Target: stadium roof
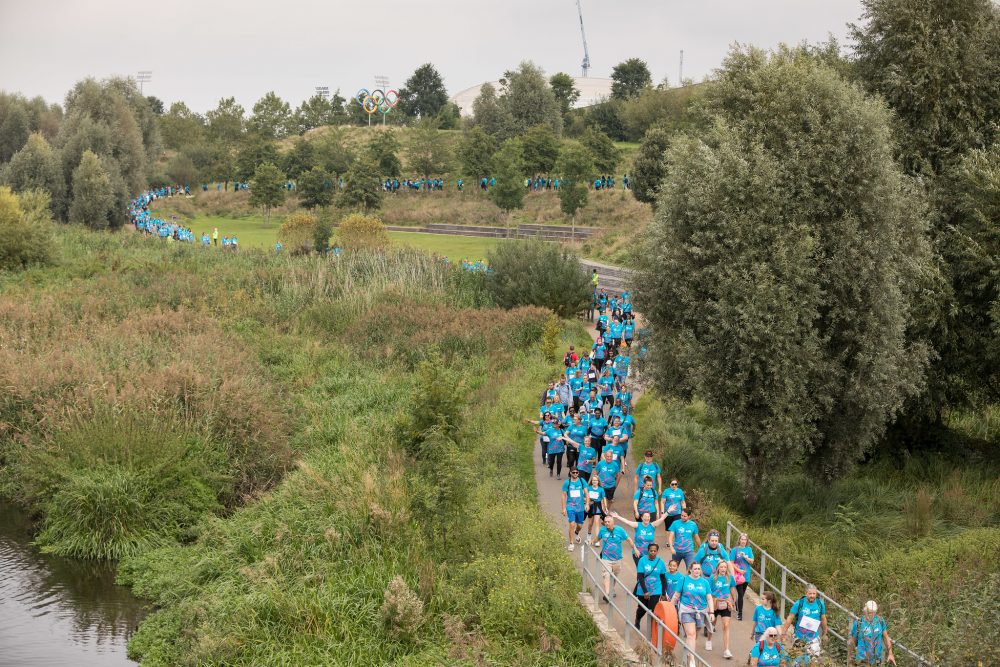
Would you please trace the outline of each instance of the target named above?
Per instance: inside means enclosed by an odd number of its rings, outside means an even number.
[[[608,78],[586,77],[573,77],[575,88],[580,91],[580,97],[573,108],[579,108],[593,105],[610,96],[611,92],[612,79]],[[484,83],[469,88],[459,92],[451,97],[450,101],[460,106],[462,116],[472,116],[473,102],[477,98]],[[499,81],[491,81],[487,83],[492,84],[499,94],[501,87]]]

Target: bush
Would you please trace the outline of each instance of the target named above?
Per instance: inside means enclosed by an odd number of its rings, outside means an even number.
[[[489,255],[489,263],[492,270],[486,277],[486,289],[497,305],[507,308],[528,305],[541,306],[552,310],[561,317],[571,317],[585,309],[590,300],[590,287],[589,282],[576,256],[564,250],[557,245],[532,241],[512,241],[500,243]]]
[[[296,254],[304,254],[310,252],[314,245],[314,241],[317,225],[317,219],[313,214],[299,212],[288,216],[278,231],[278,238],[289,252]]]
[[[346,249],[358,250],[363,249],[382,249],[388,247],[390,241],[384,225],[378,217],[356,213],[347,216],[342,220],[337,232],[338,243]]]
[[[8,187],[0,187],[0,270],[16,270],[35,264],[47,264],[51,262],[51,217],[48,194],[40,191],[30,191],[16,196]]]
[[[385,627],[397,634],[408,638],[413,636],[423,622],[423,603],[410,588],[402,577],[397,575],[390,582],[385,591],[383,605],[379,611]]]

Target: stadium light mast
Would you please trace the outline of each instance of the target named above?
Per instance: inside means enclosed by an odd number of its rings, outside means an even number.
[[[152,77],[152,71],[139,71],[137,74],[136,79],[140,86],[140,94],[144,93],[143,92],[143,84],[149,82]]]
[[[577,0],[578,13],[579,17],[582,38],[584,51],[584,57],[582,63],[582,74],[583,78],[587,78],[590,67],[589,51],[587,45],[582,14],[582,9],[580,0]]]
[[[376,85],[382,90],[383,94],[389,89],[389,78],[384,75],[378,75],[374,77]],[[386,115],[388,114],[383,113],[382,115],[383,121],[382,123],[384,127],[386,123]]]

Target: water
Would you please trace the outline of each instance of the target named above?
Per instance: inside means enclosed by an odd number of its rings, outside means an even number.
[[[66,665],[77,667],[114,667],[137,664],[126,657],[126,641],[145,614],[142,603],[131,595],[129,589],[114,585],[114,568],[106,563],[73,560],[41,554],[31,543],[31,524],[26,515],[15,507],[0,501],[0,667],[52,667]]]

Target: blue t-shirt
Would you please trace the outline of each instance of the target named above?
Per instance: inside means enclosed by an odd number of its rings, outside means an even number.
[[[587,485],[587,493],[591,504],[597,503],[599,506],[606,496],[604,489],[599,485],[596,489],[591,485]]]
[[[681,554],[686,554],[694,552],[694,536],[698,534],[698,528],[696,523],[691,520],[683,521],[679,519],[674,521],[668,529],[674,536],[674,542],[673,546],[676,553]]]
[[[579,452],[579,458],[577,463],[577,467],[579,470],[588,474],[592,472],[593,466],[592,461],[597,457],[597,453],[595,449],[586,445],[581,445]]]
[[[662,493],[661,498],[665,500],[665,506],[664,513],[670,516],[679,515],[683,508],[682,503],[685,499],[685,495],[683,490],[679,488],[674,488],[668,487]]]
[[[782,645],[777,641],[773,647],[769,647],[766,642],[758,642],[752,649],[750,654],[751,658],[758,658],[758,667],[779,667],[785,654]]]
[[[753,558],[753,549],[749,545],[742,547],[733,547],[730,553],[731,557],[734,562],[743,572],[743,577],[746,582],[749,582],[752,576],[752,572],[748,557]]]
[[[655,487],[656,480],[660,473],[660,467],[654,462],[647,463],[644,461],[636,466],[635,472],[637,485],[642,484],[644,477],[649,476],[653,481]]]
[[[667,588],[666,594],[668,598],[672,598],[673,595],[680,590],[680,587],[685,577],[680,571],[666,574]]]
[[[593,346],[594,358],[596,360],[602,360],[606,359],[607,352],[606,351],[606,346],[602,344],[596,344]]]
[[[620,463],[624,458],[625,454],[625,450],[623,446],[619,445],[608,445],[604,447],[603,451],[612,453],[612,457],[614,461]]]
[[[702,577],[694,579],[686,575],[680,586],[680,604],[698,611],[703,611],[707,610],[708,604],[707,598],[711,593],[711,585],[708,580]]]
[[[592,418],[590,424],[591,435],[597,437],[602,437],[607,429],[608,425],[607,420],[602,417]]]
[[[576,481],[568,479],[563,483],[562,490],[566,495],[566,507],[567,511],[576,512],[582,512],[585,508],[585,503],[584,494],[586,485],[578,479]]]
[[[818,598],[811,603],[803,597],[793,605],[789,613],[795,617],[795,633],[796,637],[808,643],[819,636],[821,628],[821,616],[826,614],[825,604],[822,599]]]
[[[602,526],[598,534],[598,538],[602,543],[600,555],[602,559],[614,561],[622,559],[623,552],[622,545],[628,538],[627,534],[621,526],[615,526],[614,529],[609,531],[606,526]]]
[[[567,435],[575,442],[582,446],[585,437],[589,431],[587,426],[583,425],[581,419],[581,424],[571,424],[567,429]]]
[[[716,549],[712,549],[707,543],[703,543],[693,559],[701,564],[704,575],[708,577],[712,576],[719,562],[729,559],[727,550],[720,544]]]
[[[548,440],[548,453],[553,454],[561,453],[565,451],[565,442],[560,439],[562,436],[562,432],[557,428],[550,426],[544,428],[544,433]]]
[[[617,485],[617,476],[620,471],[620,466],[617,461],[613,461],[609,462],[603,459],[597,463],[596,468],[599,478],[600,485],[606,489],[616,487]]]
[[[724,576],[712,576],[710,579],[712,586],[712,594],[715,599],[728,599],[732,588],[735,587],[735,579],[730,575]]]
[[[863,617],[854,621],[851,628],[850,636],[856,643],[856,659],[860,662],[866,662],[870,664],[875,664],[884,660],[883,655],[884,650],[883,635],[887,628],[886,622],[880,616],[875,616],[870,622]]]
[[[754,626],[753,630],[755,641],[759,640],[767,628],[772,627],[780,627],[782,624],[777,612],[773,609],[769,609],[760,604],[755,610],[753,617]]]
[[[600,396],[609,396],[613,393],[614,379],[610,374],[605,376],[601,376],[598,380],[598,385],[600,389]]]
[[[637,509],[640,514],[647,512],[651,514],[656,514],[656,493],[655,489],[647,489],[644,487],[639,489],[633,494],[633,498],[637,503]]]
[[[666,567],[664,561],[658,556],[651,560],[648,555],[643,555],[639,560],[637,564],[637,588],[638,594],[655,595],[662,595],[662,583],[660,577],[661,574],[666,574]],[[643,584],[645,584],[645,591],[643,590]]]
[[[646,555],[648,550],[648,545],[655,543],[655,536],[656,528],[651,524],[646,525],[640,522],[636,527],[634,533],[634,541],[641,554]]]

